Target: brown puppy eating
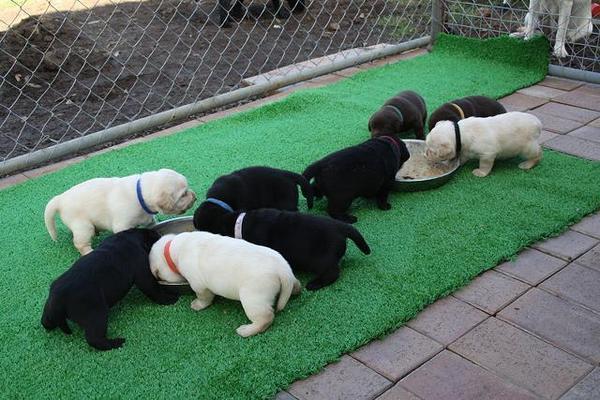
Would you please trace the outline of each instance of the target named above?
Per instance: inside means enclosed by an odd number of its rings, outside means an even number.
[[[488,117],[506,113],[506,110],[502,104],[491,98],[483,96],[469,96],[446,103],[441,106],[432,113],[429,122],[429,132],[433,129],[438,122],[446,120],[456,122],[469,117]]]
[[[423,140],[424,138],[424,128],[427,115],[426,106],[424,100],[420,95],[413,91],[403,91],[386,101],[382,107],[370,118],[368,126],[372,138],[383,136],[396,135],[411,130],[413,130],[417,138]]]

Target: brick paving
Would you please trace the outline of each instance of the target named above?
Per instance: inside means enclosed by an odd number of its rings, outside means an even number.
[[[340,399],[412,400],[457,399],[553,399],[569,400],[600,399],[600,211],[574,225],[562,235],[536,244],[520,253],[514,261],[504,263],[476,278],[470,285],[431,305],[400,329],[384,338],[370,343],[324,368],[320,373],[295,383],[275,397],[279,400]],[[544,147],[600,162],[600,86],[549,76],[538,84],[521,90],[500,100],[508,109],[531,112],[544,122],[544,131],[540,140]],[[29,171],[0,180],[0,189],[24,182],[33,177],[54,171],[97,154],[173,133],[281,98],[298,89],[321,86],[348,77],[364,69],[382,65],[424,53],[419,50],[351,68],[280,90],[273,95],[242,106],[190,121],[157,133],[74,159]]]
[[[560,236],[535,244],[521,252],[514,261],[504,263],[478,277],[466,287],[432,304],[396,332],[385,338],[370,343],[346,357],[352,357],[394,384],[380,395],[371,397],[376,400],[531,399],[590,400],[600,398],[600,211],[576,224]],[[552,77],[548,77],[537,85],[523,89],[501,100],[508,110],[532,112],[543,121],[544,129],[540,142],[546,147],[600,162],[600,87],[580,82]],[[312,398],[304,395],[315,384],[321,389],[320,399],[340,398],[338,390],[340,386],[354,387],[353,378],[326,388],[334,363],[307,380],[294,383],[293,399],[302,400]],[[345,399],[365,398],[351,392],[345,392]]]

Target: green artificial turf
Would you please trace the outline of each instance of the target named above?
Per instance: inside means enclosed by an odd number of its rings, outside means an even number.
[[[484,41],[442,36],[433,53],[368,71],[327,87],[294,93],[285,100],[170,136],[96,156],[77,165],[0,192],[4,240],[0,241],[3,275],[0,285],[1,394],[9,398],[267,398],[296,380],[311,375],[344,354],[400,326],[428,304],[466,284],[470,279],[513,255],[528,244],[557,233],[600,206],[600,164],[546,151],[541,165],[526,173],[516,167],[517,161],[498,162],[490,176],[483,179],[472,176],[473,165],[466,165],[450,183],[435,191],[391,195],[392,211],[379,211],[371,201],[356,201],[351,211],[360,218],[357,224],[371,246],[372,254],[364,257],[350,242],[338,282],[318,292],[303,291],[300,296],[292,299],[267,332],[247,340],[235,335],[235,328],[246,321],[240,303],[219,299],[207,310],[194,313],[189,306],[192,296],[183,296],[175,306],[152,305],[136,288],[111,312],[109,334],[127,338],[123,349],[101,353],[87,346],[78,327],[70,337],[56,331],[47,334],[38,322],[50,282],[77,260],[68,230],[59,223],[59,242],[51,242],[43,223],[43,209],[48,199],[78,182],[97,176],[122,176],[167,166],[185,174],[201,199],[215,177],[241,167],[260,164],[300,171],[309,163],[337,149],[367,139],[367,118],[389,97],[403,89],[415,89],[423,95],[430,111],[449,99],[476,94],[500,97],[541,80],[546,74],[548,43],[542,38],[524,42],[505,37]],[[312,212],[324,214],[324,200]]]

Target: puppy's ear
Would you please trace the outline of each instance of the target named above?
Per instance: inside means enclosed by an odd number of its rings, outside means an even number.
[[[403,141],[399,141],[404,145],[400,146],[400,161],[403,163],[407,161],[410,157],[410,154],[406,146]]]
[[[449,143],[443,143],[441,146],[441,150],[440,154],[443,155],[444,159],[451,159],[454,152],[454,147]]]
[[[157,203],[158,208],[164,212],[162,213],[171,213],[174,209],[176,201],[177,200],[173,198],[173,194],[167,191],[164,191],[160,193]]]
[[[195,211],[193,217],[193,224],[196,230],[202,230],[203,224],[202,226],[202,222],[203,218],[202,217],[204,213],[203,210],[203,206],[204,208],[205,204],[201,204]]]
[[[150,248],[154,243],[160,239],[160,234],[156,231],[152,229],[146,229],[145,233],[145,237],[148,244]]]
[[[195,211],[193,219],[194,226],[196,230],[214,233],[220,233],[219,227],[222,216],[230,212],[215,204],[204,202]]]
[[[372,123],[373,117],[372,115],[368,122],[368,128],[369,132],[372,132]]]

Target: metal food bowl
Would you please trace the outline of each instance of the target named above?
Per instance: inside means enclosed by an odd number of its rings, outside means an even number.
[[[151,225],[149,228],[154,230],[162,236],[169,234],[177,234],[185,232],[191,232],[196,230],[193,224],[193,216],[185,216],[183,217],[178,217],[170,219]]]
[[[193,217],[189,216],[184,217],[179,217],[171,219],[151,225],[149,228],[154,230],[162,236],[168,234],[176,234],[195,231],[193,223]],[[188,282],[174,283],[163,281],[159,281],[158,283],[173,289],[179,293],[189,293],[193,292]]]
[[[413,179],[407,179],[397,175],[394,185],[394,190],[403,192],[422,191],[436,188],[448,182],[460,167],[460,162],[458,158],[447,162],[449,170],[441,175],[422,177],[416,177]],[[425,150],[425,141],[413,139],[405,139],[404,141],[410,154],[414,154],[423,153]],[[402,166],[408,165],[413,159],[412,157]]]

